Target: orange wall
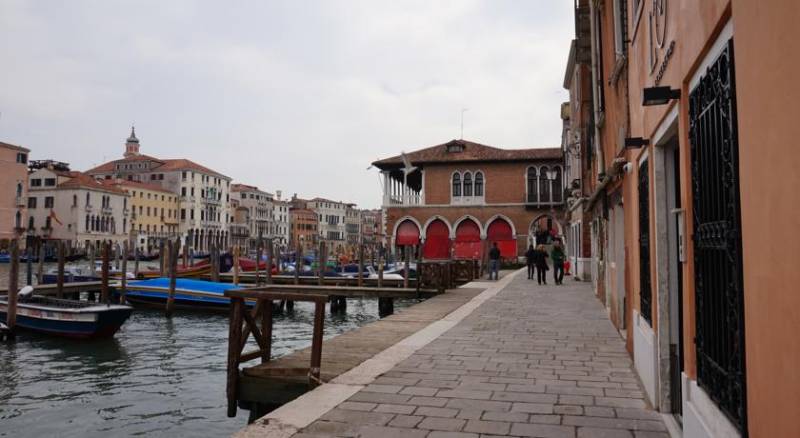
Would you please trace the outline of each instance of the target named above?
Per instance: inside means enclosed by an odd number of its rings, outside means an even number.
[[[27,208],[16,206],[16,193],[17,183],[21,182],[23,186],[22,197],[25,202],[27,202],[27,166],[24,164],[16,163],[17,154],[24,151],[0,146],[0,239],[11,239],[17,236],[14,229],[15,223],[15,218],[17,211],[21,211],[21,227],[27,227]]]
[[[745,311],[749,428],[751,437],[800,437],[800,313],[800,211],[798,191],[800,184],[800,155],[797,130],[798,79],[800,47],[797,32],[800,21],[800,2],[793,0],[772,0],[765,2],[734,0],[732,8],[734,27],[739,137],[744,269]]]

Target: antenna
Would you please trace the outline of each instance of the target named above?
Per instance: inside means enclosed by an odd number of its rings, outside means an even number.
[[[463,139],[464,121],[464,113],[470,109],[466,108],[462,108],[461,111],[461,135],[460,139],[464,140]]]

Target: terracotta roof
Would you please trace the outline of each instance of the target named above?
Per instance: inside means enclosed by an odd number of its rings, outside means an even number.
[[[30,150],[21,146],[11,144],[3,142],[0,142],[0,147],[3,147],[19,151],[28,153]]]
[[[317,214],[314,210],[307,209],[290,208],[290,214],[303,214],[312,215],[317,218]]]
[[[220,173],[187,159],[164,159],[165,164],[157,168],[159,171],[164,170],[193,170],[202,172],[223,178],[230,178]]]
[[[258,187],[239,183],[234,183],[236,184],[231,184],[231,191],[239,192],[240,191],[259,191]]]
[[[161,164],[149,170],[152,171],[191,170],[202,172],[223,178],[229,178],[229,177],[187,159],[160,159],[150,156],[141,154],[108,162],[95,167],[86,171],[86,173],[106,173],[115,172],[117,163],[124,163],[142,161],[153,161]]]
[[[562,152],[560,148],[503,149],[464,140],[452,140],[449,142],[415,151],[405,154],[413,164],[464,162],[513,161],[525,161],[551,159],[562,159]],[[403,167],[402,155],[392,157],[376,161],[371,164],[381,169]],[[448,152],[449,146],[462,146],[464,150],[457,152]]]
[[[175,195],[176,194],[156,184],[142,182],[136,181],[132,181],[121,179],[117,179],[105,180],[101,180],[101,184],[117,187],[126,187],[137,188],[145,190],[155,191],[167,193]]]
[[[103,191],[125,195],[126,193],[124,190],[114,186],[105,184],[102,182],[98,181],[86,174],[78,172],[75,173],[70,180],[60,183],[57,187],[60,189],[73,189],[82,188]]]

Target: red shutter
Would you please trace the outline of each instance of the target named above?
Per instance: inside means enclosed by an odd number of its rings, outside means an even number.
[[[398,227],[395,241],[395,245],[401,246],[402,245],[418,245],[420,240],[420,231],[416,224],[410,220],[404,220]]]
[[[489,226],[487,232],[487,239],[490,245],[496,241],[502,257],[508,258],[512,258],[517,256],[516,238],[514,237],[511,226],[506,220],[498,218],[493,221]]]
[[[478,226],[474,221],[467,219],[460,223],[456,230],[456,236],[454,246],[454,257],[461,259],[481,259],[481,247],[480,230]]]
[[[450,255],[450,248],[449,231],[447,225],[442,221],[437,219],[430,223],[426,230],[426,239],[423,251],[423,257],[427,259],[449,259]]]

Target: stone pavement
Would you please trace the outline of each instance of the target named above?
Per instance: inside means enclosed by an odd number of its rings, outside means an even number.
[[[644,396],[623,341],[610,322],[604,309],[592,293],[589,284],[576,282],[567,277],[563,286],[538,286],[521,272],[506,287],[454,327],[294,436],[298,438],[339,436],[348,437],[408,438],[483,437],[502,436],[572,438],[604,437],[651,438],[669,436],[660,415],[647,407]]]

